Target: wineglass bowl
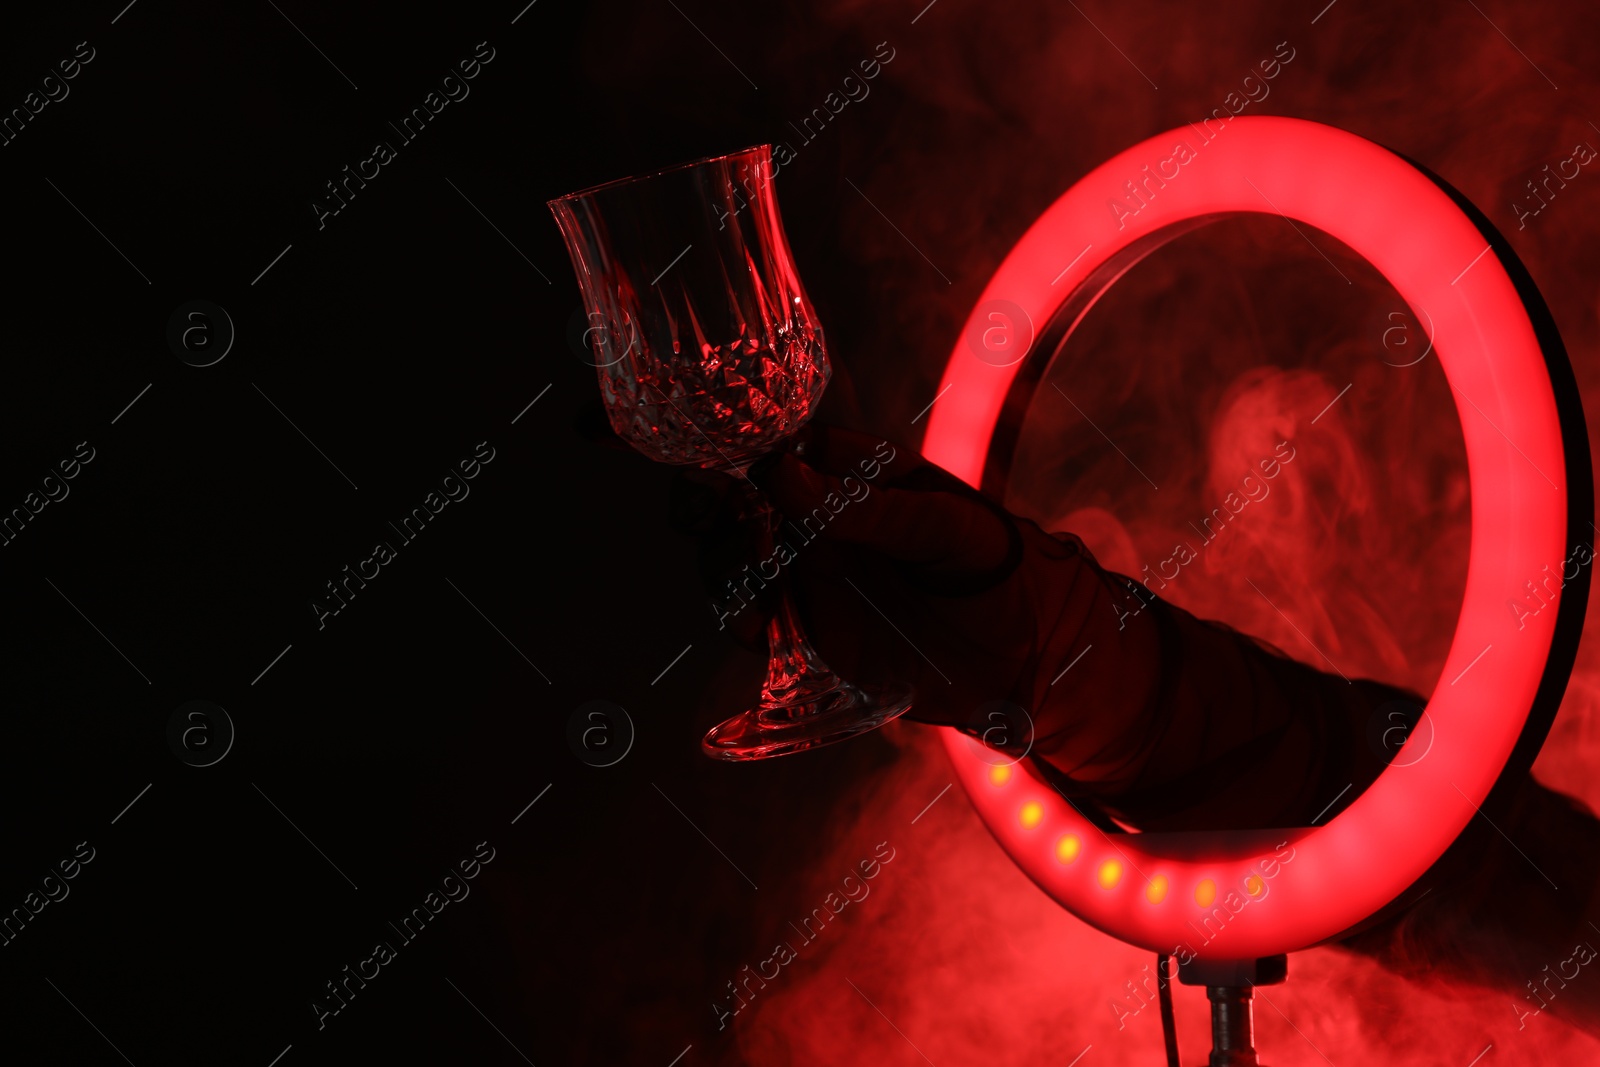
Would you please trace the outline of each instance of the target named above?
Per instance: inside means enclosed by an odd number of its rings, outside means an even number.
[[[748,516],[757,519],[763,557],[772,557],[778,515],[746,474],[752,462],[782,447],[812,416],[832,373],[822,330],[796,269],[779,214],[769,144],[571,193],[548,202],[565,240],[590,322],[585,334],[593,353],[605,409],[614,431],[638,451],[659,462],[717,469],[743,480]],[[770,653],[760,698],[753,707],[711,729],[701,743],[705,754],[724,760],[758,759],[802,751],[860,734],[902,714],[911,707],[912,691],[906,684],[853,685],[832,671],[807,641],[785,587],[766,626]]]

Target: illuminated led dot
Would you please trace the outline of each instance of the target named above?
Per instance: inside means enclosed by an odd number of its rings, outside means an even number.
[[[1259,897],[1264,892],[1265,886],[1264,882],[1260,876],[1252,875],[1245,880],[1245,887],[1248,894],[1252,897]]]
[[[1075,835],[1069,834],[1060,838],[1056,845],[1056,855],[1059,861],[1065,864],[1070,864],[1077,859],[1081,851],[1081,840]]]
[[[1208,907],[1214,902],[1216,895],[1216,889],[1214,881],[1210,879],[1205,879],[1198,884],[1195,891],[1195,899],[1197,904],[1202,907]]]
[[[1023,804],[1020,814],[1020,822],[1025,829],[1032,829],[1037,827],[1042,820],[1044,813],[1043,806],[1034,800]]]
[[[991,768],[989,775],[991,783],[997,786],[1006,784],[1012,776],[1012,769],[1010,765],[998,765]]]
[[[1146,889],[1147,900],[1152,904],[1159,904],[1164,900],[1168,889],[1168,880],[1165,876],[1157,875],[1150,882]]]
[[[1114,887],[1120,880],[1122,872],[1122,867],[1120,862],[1116,860],[1108,860],[1100,865],[1098,872],[1098,880],[1101,887],[1107,889]]]

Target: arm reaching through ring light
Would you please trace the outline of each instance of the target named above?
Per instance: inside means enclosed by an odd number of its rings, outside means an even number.
[[[1130,579],[1103,569],[1080,539],[1010,515],[944,470],[901,449],[885,462],[881,439],[818,425],[810,432],[803,458],[787,453],[756,475],[788,521],[791,583],[822,655],[848,676],[907,678],[919,694],[909,717],[936,724],[972,726],[977,708],[998,699],[1022,707],[1033,720],[1032,752],[1059,772],[1063,786],[1142,830],[1304,825],[1352,799],[1381,772],[1384,763],[1365,741],[1367,724],[1379,707],[1395,700],[1420,707],[1422,698],[1384,684],[1324,674],[1222,624],[1200,620]]]

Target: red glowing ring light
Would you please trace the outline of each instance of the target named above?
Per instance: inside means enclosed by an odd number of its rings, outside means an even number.
[[[1123,941],[1162,953],[1186,944],[1204,958],[1249,959],[1308,947],[1355,927],[1411,887],[1474,817],[1509,761],[1533,759],[1565,686],[1588,589],[1586,569],[1560,593],[1560,608],[1524,617],[1521,632],[1506,604],[1548,565],[1563,567],[1566,540],[1592,512],[1592,486],[1581,412],[1554,395],[1551,375],[1568,384],[1572,376],[1546,308],[1504,239],[1468,204],[1414,164],[1360,137],[1318,123],[1279,117],[1234,118],[1209,141],[1193,126],[1155,136],[1098,166],[1051,205],[1017,243],[986,287],[945,369],[922,449],[927,458],[977,486],[993,475],[996,424],[1015,413],[1014,382],[1028,360],[977,356],[997,302],[1024,312],[1027,346],[1034,322],[1076,324],[1102,292],[1142,257],[1179,233],[1222,215],[1278,213],[1329,233],[1374,264],[1410,306],[1431,315],[1434,347],[1456,399],[1470,475],[1472,537],[1462,611],[1440,681],[1427,706],[1433,746],[1419,762],[1397,759],[1346,809],[1321,827],[1224,834],[1103,834],[1023,763],[997,769],[954,729],[942,734],[959,779],[995,838],[1037,885],[1080,918]],[[1205,918],[1227,905],[1227,932],[1216,947],[1201,947]],[[1141,203],[1128,197],[1127,181],[1143,180],[1147,163],[1165,182],[1146,182]],[[1274,861],[1274,845],[1287,839],[1291,862]],[[1181,141],[1194,155],[1179,166],[1174,146]]]

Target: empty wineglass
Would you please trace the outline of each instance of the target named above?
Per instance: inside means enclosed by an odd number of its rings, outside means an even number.
[[[831,374],[822,331],[801,282],[780,220],[769,144],[571,193],[549,202],[569,250],[590,323],[587,333],[611,427],[635,449],[659,462],[713,468],[743,479],[751,513],[761,519],[763,563],[784,564],[773,555],[778,515],[745,473],[753,461],[778,448],[811,417]],[[769,660],[758,704],[710,730],[701,743],[705,754],[723,760],[761,759],[818,747],[874,729],[910,709],[912,692],[906,684],[854,685],[831,670],[807,641],[786,588],[780,588],[777,607],[767,624]]]

